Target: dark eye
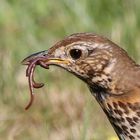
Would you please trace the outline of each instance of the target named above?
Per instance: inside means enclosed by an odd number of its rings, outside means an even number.
[[[72,58],[76,60],[77,59],[79,59],[82,55],[82,51],[79,49],[71,49],[69,53]]]

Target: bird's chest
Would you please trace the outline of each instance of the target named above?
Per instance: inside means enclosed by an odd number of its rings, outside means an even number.
[[[91,91],[94,96],[106,114],[109,120],[117,134],[120,139],[121,140],[139,140],[140,138],[140,99],[137,95],[137,98],[133,98],[132,96],[121,96],[113,95],[109,94],[102,89],[97,87],[98,88],[90,88]]]
[[[120,101],[115,102],[105,101],[106,102],[102,102],[102,107],[108,117],[108,118],[115,130],[120,139],[121,140],[139,140],[140,138],[140,103],[137,102],[132,104],[128,102],[124,103]]]

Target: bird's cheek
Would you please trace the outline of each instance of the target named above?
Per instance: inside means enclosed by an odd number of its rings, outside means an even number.
[[[81,77],[82,77],[82,80],[84,77],[87,78],[87,75],[85,71],[78,66],[76,65],[74,65],[70,67],[72,74],[73,72],[76,76]]]

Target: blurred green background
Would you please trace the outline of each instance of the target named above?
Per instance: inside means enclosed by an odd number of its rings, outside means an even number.
[[[0,0],[0,140],[82,140],[117,140],[116,135],[103,112],[90,93],[87,88],[86,85],[72,75],[61,69],[54,67],[48,70],[37,67],[35,76],[37,81],[41,81],[47,84],[43,88],[35,91],[35,101],[31,108],[27,111],[23,110],[29,100],[29,92],[27,79],[25,76],[25,71],[26,67],[21,65],[22,59],[34,52],[45,50],[61,39],[70,34],[78,32],[94,32],[106,36],[121,46],[139,63],[140,59],[140,0],[61,0]]]

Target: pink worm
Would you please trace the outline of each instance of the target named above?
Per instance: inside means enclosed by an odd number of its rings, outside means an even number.
[[[37,58],[30,62],[30,63],[27,68],[26,72],[26,76],[28,77],[29,86],[30,94],[30,100],[26,107],[25,106],[25,110],[29,109],[29,108],[32,104],[34,99],[34,95],[33,90],[35,88],[40,88],[44,86],[44,84],[42,83],[36,83],[34,79],[34,73],[36,65],[38,65],[38,64],[43,67],[46,68],[47,68],[49,67],[45,64],[43,62],[44,59],[41,57],[39,57]]]

